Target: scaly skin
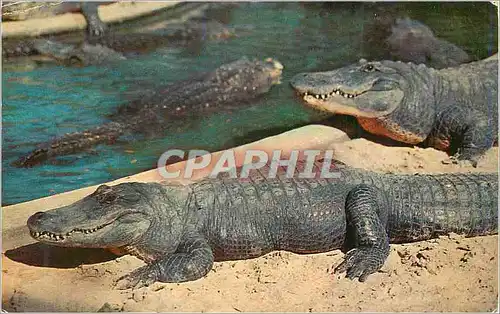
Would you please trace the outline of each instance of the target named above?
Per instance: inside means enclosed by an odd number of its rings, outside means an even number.
[[[236,108],[269,91],[274,84],[278,84],[283,67],[279,62],[270,58],[264,61],[250,61],[245,57],[231,63],[223,65],[211,72],[180,82],[171,85],[162,90],[154,92],[147,97],[141,98],[120,107],[110,118],[111,122],[80,132],[71,133],[49,142],[41,144],[36,150],[16,161],[13,165],[19,167],[32,167],[52,157],[78,153],[102,143],[112,143],[123,134],[142,134],[149,138],[162,136],[168,128],[174,129],[179,121],[184,121],[229,108]]]
[[[345,114],[355,116],[362,127],[371,133],[388,137],[398,141],[413,144],[424,142],[429,146],[447,151],[451,154],[457,153],[460,160],[469,160],[476,166],[478,158],[498,140],[498,106],[497,102],[498,82],[498,62],[496,57],[462,65],[458,67],[437,70],[421,65],[391,61],[369,62],[362,60],[358,63],[331,71],[299,74],[291,79],[291,85],[303,98],[308,105],[335,114]]]
[[[374,173],[339,165],[336,169],[340,174],[339,178],[323,179],[319,177],[323,163],[316,163],[312,172],[316,175],[306,180],[296,175],[304,171],[304,164],[300,162],[293,178],[286,178],[284,169],[279,167],[277,177],[269,177],[269,167],[251,171],[248,179],[231,179],[227,173],[186,186],[154,183],[125,183],[110,187],[102,184],[94,193],[71,205],[33,214],[27,223],[31,235],[37,240],[48,244],[66,247],[110,248],[134,255],[144,260],[146,265],[119,279],[116,283],[118,288],[133,288],[159,282],[181,282],[199,279],[209,272],[214,261],[235,260],[257,257],[275,250],[285,250],[297,253],[317,253],[343,248],[351,249],[335,272],[346,272],[348,278],[358,278],[362,281],[382,267],[389,253],[389,243],[399,243],[428,239],[452,232],[473,236],[498,233],[498,174],[484,174],[395,175]]]

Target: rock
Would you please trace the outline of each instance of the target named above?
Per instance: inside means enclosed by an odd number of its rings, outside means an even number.
[[[122,312],[123,310],[123,309],[122,305],[115,304],[111,304],[107,302],[103,304],[103,306],[96,312]]]

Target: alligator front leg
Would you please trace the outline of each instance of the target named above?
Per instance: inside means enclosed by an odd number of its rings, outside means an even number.
[[[350,279],[358,278],[362,283],[371,274],[379,270],[383,265],[389,253],[389,242],[385,227],[388,215],[386,202],[381,193],[374,188],[366,185],[359,185],[349,192],[346,202],[346,210],[347,228],[353,230],[355,247],[346,254],[342,263],[334,269],[334,273],[339,273],[346,272],[346,276]]]
[[[107,26],[99,17],[98,13],[98,9],[99,3],[97,2],[81,2],[81,11],[85,18],[87,23],[87,34],[90,40],[99,38],[103,36],[107,30]]]
[[[210,246],[204,238],[198,235],[189,238],[182,242],[175,253],[140,268],[118,279],[114,286],[118,289],[138,288],[149,285],[157,281],[162,282],[182,282],[195,280],[201,278],[211,270],[214,260],[213,253]]]
[[[429,139],[432,146],[444,150],[448,150],[451,154],[455,154],[458,160],[469,160],[476,168],[478,159],[492,146],[495,140],[497,131],[492,116],[497,109],[492,107],[490,117],[478,111],[468,109],[464,106],[450,106],[441,112],[438,116],[433,130]]]

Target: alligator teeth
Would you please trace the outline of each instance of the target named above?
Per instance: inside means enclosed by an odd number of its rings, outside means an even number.
[[[61,235],[45,231],[39,232],[33,232],[29,233],[34,237],[36,238],[43,237],[48,238],[55,241],[64,240],[66,235],[66,237],[70,237],[73,233],[77,232],[86,234],[90,234],[95,232],[103,228],[106,225],[102,225],[91,229],[79,229],[77,228],[63,235]]]
[[[31,232],[31,235],[36,238],[44,237],[55,241],[64,240],[64,238],[62,235],[58,235],[44,231],[42,232]]]
[[[334,90],[330,93],[324,94],[310,94],[307,92],[306,91],[303,95],[303,99],[306,100],[306,97],[309,96],[313,96],[317,99],[319,100],[320,99],[324,100],[334,95],[339,95],[344,97],[345,98],[353,98],[359,95],[355,94],[353,94],[345,93],[340,90]]]

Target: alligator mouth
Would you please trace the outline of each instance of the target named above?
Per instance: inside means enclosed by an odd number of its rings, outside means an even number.
[[[321,111],[336,114],[350,115],[355,117],[366,118],[376,118],[384,116],[391,113],[397,106],[393,104],[399,104],[403,96],[402,92],[397,90],[372,90],[372,87],[362,91],[354,91],[348,92],[337,87],[330,92],[323,94],[309,91],[297,90],[298,94],[308,105]],[[380,95],[370,98],[372,93],[382,93],[385,98],[381,99]]]
[[[47,231],[36,232],[34,231],[29,231],[32,237],[37,240],[42,240],[56,242],[60,242],[76,234],[91,234],[96,232],[113,223],[114,221],[107,223],[98,226],[94,228],[84,229],[80,228],[76,228],[69,232],[63,234],[61,233],[55,233]]]
[[[326,100],[331,97],[338,96],[346,98],[354,98],[365,93],[366,92],[352,93],[347,92],[340,90],[342,89],[335,89],[330,92],[331,93],[323,94],[318,94],[311,92],[299,92],[299,93],[306,101],[308,96],[313,97],[319,100]]]

